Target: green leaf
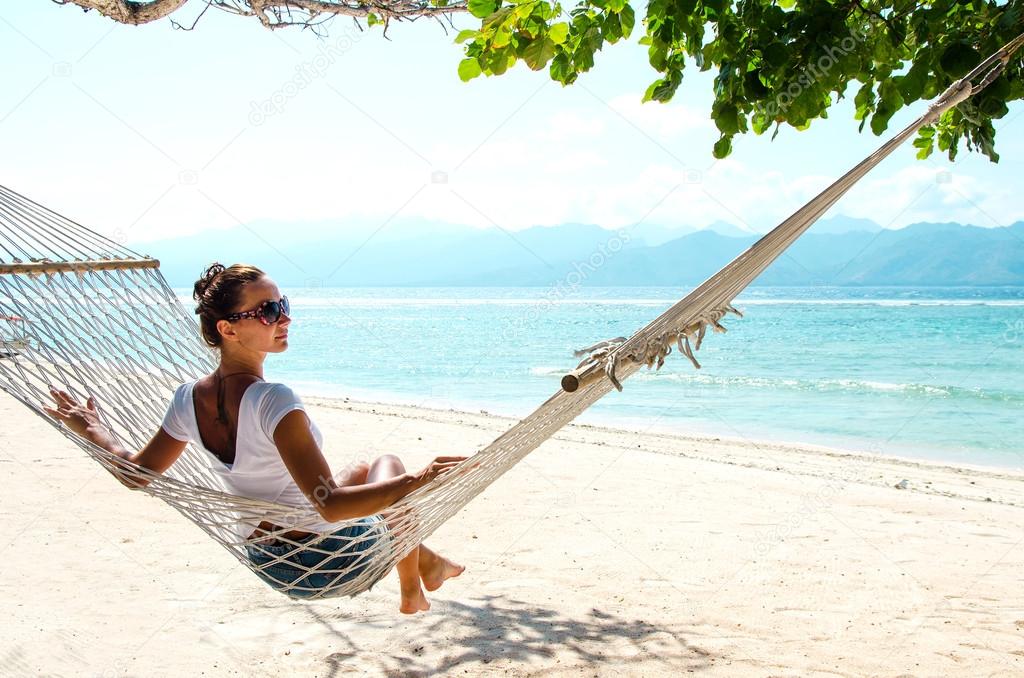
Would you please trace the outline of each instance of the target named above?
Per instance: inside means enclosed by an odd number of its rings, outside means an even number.
[[[573,66],[577,72],[585,72],[591,69],[594,65],[593,51],[584,46],[574,52],[572,58],[572,62]]]
[[[873,82],[870,81],[863,84],[855,96],[855,102],[856,110],[854,118],[858,120],[866,120],[868,114],[873,110],[875,99],[875,95],[873,89]]]
[[[784,65],[789,61],[789,53],[785,46],[779,42],[773,42],[764,47],[762,51],[764,60],[773,68],[779,68]]]
[[[656,36],[653,36],[651,45],[648,49],[648,56],[649,62],[654,69],[660,72],[665,70],[668,53],[668,45]]]
[[[731,153],[732,147],[731,140],[731,136],[727,136],[723,135],[714,145],[713,150],[713,157],[720,159],[727,157]]]
[[[929,70],[927,60],[922,58],[915,62],[906,75],[897,77],[897,86],[904,101],[909,102],[917,101],[922,96],[928,77]]]
[[[468,8],[471,14],[475,17],[483,19],[494,13],[497,9],[499,4],[498,0],[468,0]]]
[[[550,67],[550,75],[552,79],[565,84],[569,84],[575,79],[576,74],[571,65],[568,55],[563,52],[558,54],[552,59]]]
[[[373,13],[371,12],[367,14],[367,26],[373,26],[382,23],[378,17]]]
[[[752,127],[755,134],[761,135],[770,127],[772,120],[768,115],[768,114],[762,111],[763,112],[755,112],[752,117]]]
[[[934,139],[934,127],[928,126],[921,128],[918,133],[918,137],[916,137],[912,143],[916,147],[920,148],[931,144]]]
[[[627,4],[619,14],[619,19],[623,37],[628,38],[631,34],[633,28],[635,24],[635,14],[633,8]]]
[[[938,146],[940,150],[945,151],[949,150],[953,144],[953,134],[947,129],[943,129],[939,134],[937,141],[938,141]]]
[[[870,123],[873,132],[877,135],[882,134],[888,126],[888,122],[894,113],[900,109],[903,105],[903,100],[894,82],[890,79],[882,81],[879,87],[879,92],[880,100]]]
[[[523,59],[532,70],[541,70],[555,54],[555,45],[549,37],[545,36],[541,36],[532,41],[523,52]]]
[[[567,37],[569,30],[569,25],[563,21],[550,25],[548,36],[553,43],[557,45],[560,45],[564,43]]]
[[[512,12],[513,16],[518,19],[524,19],[530,16],[533,12],[535,8],[535,3],[523,3],[514,8]]]
[[[759,100],[763,99],[768,95],[769,91],[765,86],[761,80],[759,71],[754,70],[746,73],[744,80],[744,92],[751,100]]]
[[[716,126],[723,135],[735,135],[739,130],[738,111],[735,105],[727,103],[718,107],[713,106],[713,115]]]
[[[507,21],[513,13],[513,9],[510,5],[505,7],[500,7],[490,14],[484,17],[481,26],[481,31],[485,32],[491,30]],[[500,0],[495,0],[496,4]]]
[[[930,156],[934,147],[934,128],[927,127],[921,129],[918,137],[914,139],[912,143],[915,148],[919,149],[916,157],[923,160]]]
[[[877,107],[873,116],[871,117],[870,124],[872,131],[875,135],[880,135],[887,129],[889,121],[896,110],[882,100]]]
[[[940,58],[939,63],[943,71],[952,78],[959,78],[965,75],[981,62],[982,57],[977,51],[968,45],[961,43],[955,43],[946,48]]]
[[[496,51],[489,63],[490,73],[497,75],[503,75],[515,62],[516,58],[514,54],[511,54],[512,50],[506,48]]]
[[[479,33],[478,31],[470,29],[466,29],[459,32],[454,41],[456,45],[457,44],[461,44],[468,40],[476,37]]]
[[[609,13],[605,17],[602,27],[601,36],[608,42],[613,44],[619,40],[622,36],[622,30],[618,15]]]
[[[512,36],[511,31],[505,26],[501,26],[495,33],[491,43],[492,47],[497,48],[505,47],[510,43]]]
[[[647,89],[642,100],[643,102],[652,101],[668,102],[671,99],[678,87],[681,81],[681,74],[677,71],[670,71],[664,78],[654,81]]]
[[[458,67],[458,73],[460,78],[464,83],[480,75],[482,71],[479,63],[476,58],[466,58],[461,61]]]

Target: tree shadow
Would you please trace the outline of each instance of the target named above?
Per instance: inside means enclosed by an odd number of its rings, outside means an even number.
[[[304,608],[311,618],[325,627],[341,646],[325,656],[328,678],[354,670],[373,668],[382,674],[394,676],[417,676],[454,673],[455,669],[469,664],[484,670],[494,662],[519,664],[530,667],[532,675],[613,665],[623,667],[642,662],[659,664],[658,668],[676,673],[701,670],[711,665],[713,660],[708,652],[687,642],[680,626],[661,626],[604,612],[595,608],[581,618],[565,617],[555,609],[511,599],[501,595],[490,595],[468,602],[437,603],[431,617],[410,628],[400,638],[401,650],[394,641],[388,646],[363,647],[337,628],[337,617],[331,611],[312,606]],[[369,619],[365,624],[383,629],[394,628],[393,620]],[[551,666],[539,666],[536,661],[545,659],[559,662]]]

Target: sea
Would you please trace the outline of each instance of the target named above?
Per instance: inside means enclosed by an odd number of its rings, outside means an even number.
[[[659,371],[644,368],[582,415],[579,422],[658,432],[677,432],[751,441],[803,442],[848,450],[961,464],[1024,469],[1024,287],[925,288],[883,287],[749,287],[734,303],[744,317],[726,316],[726,333],[709,333],[697,355],[701,369],[675,351]],[[573,351],[609,338],[631,335],[690,291],[684,288],[652,287],[321,288],[283,288],[293,306],[288,351],[268,356],[265,377],[290,384],[300,394],[409,404],[524,417],[560,388],[560,377],[578,364]],[[191,290],[175,290],[189,309]]]

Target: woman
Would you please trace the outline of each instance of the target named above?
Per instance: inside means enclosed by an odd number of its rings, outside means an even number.
[[[353,464],[343,478],[335,479],[320,449],[323,436],[307,416],[300,399],[284,384],[263,382],[263,364],[268,353],[282,353],[288,348],[289,303],[272,280],[256,267],[239,263],[227,268],[215,262],[193,286],[202,335],[207,344],[220,350],[220,365],[211,375],[178,386],[161,427],[144,449],[134,454],[123,448],[100,422],[93,397],[82,407],[67,392],[49,389],[58,407],[44,409],[75,432],[116,455],[159,474],[176,462],[190,440],[209,453],[209,463],[233,494],[294,505],[310,500],[324,522],[309,527],[323,533],[332,532],[334,522],[368,516],[351,526],[319,539],[311,552],[298,551],[287,542],[254,542],[247,545],[249,558],[262,568],[256,571],[268,583],[300,597],[360,572],[322,574],[308,570],[327,557],[353,561],[352,547],[368,548],[374,533],[353,544],[350,539],[373,532],[381,538],[387,530],[377,513],[430,481],[453,470],[465,457],[438,457],[419,473],[409,474],[396,456],[384,455],[370,464]],[[447,579],[459,575],[465,568],[420,545],[396,565],[401,587],[400,612],[410,614],[430,609],[422,587],[433,592]],[[282,536],[305,545],[318,538],[314,532],[291,530]],[[253,538],[278,527],[265,522],[247,527],[242,536]],[[333,560],[318,570],[345,570]],[[332,557],[322,551],[342,551]]]

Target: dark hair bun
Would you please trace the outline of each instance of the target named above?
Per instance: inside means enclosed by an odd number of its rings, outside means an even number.
[[[194,299],[201,304],[204,300],[207,291],[219,274],[226,270],[225,266],[218,262],[215,262],[207,268],[198,281],[194,284]]]

